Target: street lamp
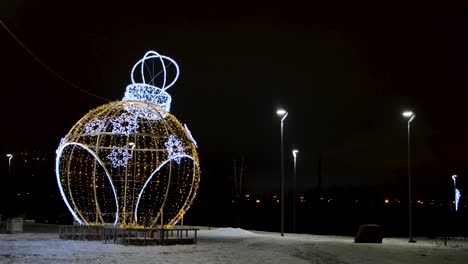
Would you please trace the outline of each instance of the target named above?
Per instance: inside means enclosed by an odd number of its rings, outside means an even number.
[[[9,178],[11,175],[11,160],[13,157],[13,155],[12,154],[8,154],[5,156],[9,158],[9,164],[8,168],[9,174]]]
[[[455,206],[455,211],[458,211],[459,200],[461,196],[461,194],[459,190],[456,185],[456,183],[457,175],[453,175],[452,177],[454,184],[454,192],[455,200],[454,198]]]
[[[284,236],[284,184],[284,155],[284,144],[283,129],[284,125],[283,124],[288,114],[287,110],[282,109],[278,109],[276,113],[277,113],[277,115],[281,117],[281,198],[281,236]]]
[[[293,205],[293,231],[295,234],[296,230],[296,161],[297,153],[300,152],[296,149],[295,148],[292,152],[294,159],[294,164],[293,183],[293,196],[294,200]]]
[[[406,118],[408,118],[408,127],[407,138],[408,142],[407,146],[408,158],[408,196],[409,228],[409,243],[413,243],[417,242],[413,239],[412,228],[412,215],[411,184],[411,156],[410,143],[410,139],[411,123],[414,119],[416,115],[411,111],[406,111],[401,114]]]

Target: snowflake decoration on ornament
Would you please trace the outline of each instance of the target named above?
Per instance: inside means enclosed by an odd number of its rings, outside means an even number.
[[[65,143],[66,139],[66,136],[62,137],[60,141],[59,146],[61,146]]]
[[[130,103],[124,106],[125,110],[139,118],[143,118],[153,120],[159,120],[161,117],[165,119],[166,115],[163,111],[161,111],[150,108],[147,105]]]
[[[173,159],[174,160],[179,164],[180,164],[180,159],[184,156],[186,155],[183,148],[182,143],[180,140],[172,135],[169,135],[168,139],[165,143],[165,144],[168,154],[169,159]]]
[[[59,153],[59,150],[61,146],[65,143],[66,137],[67,136],[63,137],[62,137],[60,141],[58,149],[57,148],[56,153]]]
[[[114,168],[122,167],[126,167],[127,166],[127,162],[131,159],[131,155],[129,153],[127,148],[126,147],[122,147],[120,148],[116,146],[112,146],[112,152],[106,157],[111,161]]]
[[[113,128],[112,132],[118,134],[124,134],[128,136],[139,127],[136,116],[124,113],[120,115],[120,116],[110,120],[112,122]]]
[[[105,121],[99,118],[94,118],[91,122],[85,125],[85,134],[92,134],[100,132],[104,129],[105,125]]]

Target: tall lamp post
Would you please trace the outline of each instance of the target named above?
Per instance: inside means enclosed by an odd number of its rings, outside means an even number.
[[[296,149],[295,148],[292,152],[294,160],[294,164],[293,183],[293,205],[293,231],[295,234],[296,230],[296,161],[298,150]]]
[[[284,171],[284,140],[283,133],[284,121],[289,113],[286,110],[282,109],[278,109],[276,113],[281,119],[281,192],[280,196],[281,202],[281,236],[284,236],[284,184],[284,178],[285,180]]]
[[[413,243],[417,242],[413,239],[412,226],[412,205],[411,184],[411,158],[410,139],[411,123],[414,119],[417,116],[411,111],[406,111],[401,114],[406,118],[408,118],[408,125],[407,138],[408,142],[407,146],[408,158],[408,213],[409,219],[408,217],[409,223],[409,243]]]
[[[8,163],[9,163],[8,167],[9,177],[11,176],[11,160],[13,157],[13,155],[12,154],[8,154],[5,156],[9,158]]]
[[[457,175],[453,175],[452,177],[454,184],[454,194],[455,198],[454,196],[455,208],[455,212],[458,211],[459,200],[461,196],[460,190],[457,187],[456,183]]]

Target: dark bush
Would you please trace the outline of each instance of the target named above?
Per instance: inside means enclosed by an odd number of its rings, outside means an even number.
[[[355,243],[382,243],[383,237],[383,231],[381,227],[381,226],[374,224],[366,224],[360,226],[355,237]]]

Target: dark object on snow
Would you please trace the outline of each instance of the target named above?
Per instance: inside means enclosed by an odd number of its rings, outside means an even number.
[[[378,225],[374,224],[364,224],[366,225],[361,225],[358,230],[355,239],[355,243],[382,243],[383,237],[383,232],[382,228]]]

